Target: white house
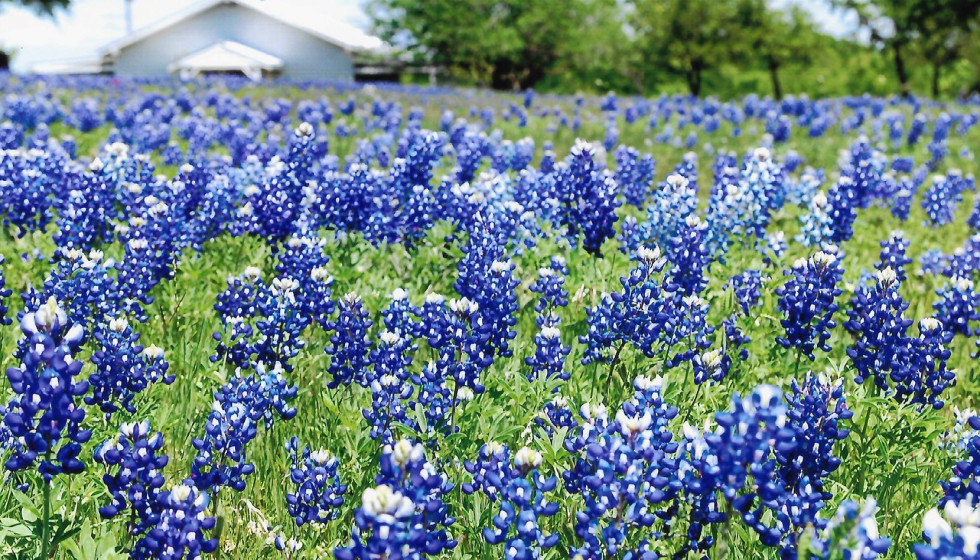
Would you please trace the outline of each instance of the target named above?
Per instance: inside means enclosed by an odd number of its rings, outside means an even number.
[[[100,73],[131,77],[163,77],[175,75],[186,79],[208,73],[240,74],[255,79],[270,76],[298,79],[353,81],[358,57],[384,52],[385,46],[382,41],[348,25],[332,21],[329,13],[311,13],[301,22],[288,19],[274,12],[274,2],[260,2],[256,0],[203,0],[183,11],[132,33],[102,48],[96,61],[85,64],[74,64],[79,73]],[[58,65],[34,69],[38,71],[66,71]]]

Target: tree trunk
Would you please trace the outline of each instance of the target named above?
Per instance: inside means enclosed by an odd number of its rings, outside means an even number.
[[[900,93],[902,97],[908,97],[910,92],[908,75],[902,50],[902,45],[899,43],[893,43],[892,47],[896,73],[900,88]]]
[[[782,99],[783,95],[779,75],[779,65],[774,62],[770,62],[768,66],[774,96],[776,100]]]
[[[701,89],[701,75],[702,69],[700,63],[694,62],[696,63],[692,63],[686,74],[688,84],[690,93],[693,97],[699,97]]]
[[[940,92],[940,88],[939,81],[940,83],[941,65],[937,62],[933,62],[932,66],[931,87],[931,94],[934,99],[938,99]]]

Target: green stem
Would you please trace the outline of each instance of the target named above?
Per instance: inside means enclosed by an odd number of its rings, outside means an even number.
[[[51,482],[46,480],[43,487],[42,523],[41,530],[41,548],[39,560],[47,560],[49,556],[50,544],[50,510]]]
[[[212,503],[214,507],[214,514],[216,521],[214,529],[212,534],[215,539],[220,539],[223,529],[225,520],[223,515],[220,511],[219,501],[220,493],[216,490],[213,494]]]
[[[687,423],[696,404],[699,398],[702,388],[703,384],[698,384],[694,397],[690,405],[682,423]]]
[[[604,392],[604,400],[609,400],[609,394],[612,378],[614,374],[614,368],[619,362],[620,355],[622,351],[626,346],[626,342],[622,342],[617,349],[613,358],[610,363],[610,366],[607,375]]]

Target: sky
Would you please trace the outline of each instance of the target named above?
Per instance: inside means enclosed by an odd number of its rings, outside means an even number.
[[[15,53],[11,65],[14,72],[27,72],[36,63],[92,59],[100,47],[125,36],[124,0],[73,0],[69,10],[59,12],[55,18],[42,17],[13,3],[0,3],[0,49]],[[307,22],[313,13],[366,31],[371,22],[363,9],[364,0],[263,0],[269,10],[291,19]],[[840,12],[830,9],[825,0],[771,0],[776,7],[799,4],[812,13],[816,22],[826,31],[842,37],[854,31],[855,23]],[[161,19],[192,6],[201,0],[132,0],[134,29],[152,24]]]

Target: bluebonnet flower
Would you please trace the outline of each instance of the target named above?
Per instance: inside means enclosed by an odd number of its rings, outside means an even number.
[[[671,504],[681,489],[681,483],[676,477],[677,464],[675,456],[678,446],[666,425],[677,415],[677,408],[666,404],[662,398],[663,380],[640,377],[634,381],[635,399],[623,404],[612,423],[583,423],[567,441],[572,451],[579,454],[572,469],[562,472],[566,488],[571,492],[582,494],[585,508],[576,513],[575,531],[584,542],[582,547],[573,550],[573,556],[592,559],[611,557],[625,552],[625,557],[643,558],[651,541],[662,535],[654,525],[659,522],[661,531],[670,525],[673,509]]]
[[[371,437],[385,444],[393,443],[392,423],[407,423],[406,404],[415,389],[408,381],[410,377],[408,370],[412,359],[404,352],[411,347],[398,333],[386,330],[379,334],[379,343],[371,352],[369,360],[373,363],[373,370],[368,377],[370,384],[372,399],[372,408],[362,410],[363,417],[371,422]]]
[[[25,341],[21,367],[8,367],[7,376],[15,396],[4,409],[3,424],[13,439],[11,453],[5,464],[8,470],[17,471],[36,467],[47,483],[60,473],[75,474],[84,471],[84,463],[78,458],[82,444],[90,440],[91,432],[80,428],[86,412],[76,400],[88,391],[88,381],[75,380],[84,362],[72,359],[85,334],[80,325],[71,323],[64,309],[52,297],[32,312],[23,313],[19,321]]]
[[[924,132],[927,121],[926,115],[922,113],[916,113],[912,121],[912,125],[909,130],[907,141],[908,146],[913,146],[918,143],[919,139]]]
[[[393,291],[388,308],[382,311],[384,325],[388,331],[399,335],[406,345],[410,345],[412,340],[420,336],[423,328],[420,322],[416,319],[422,311],[408,300],[409,293],[400,288]]]
[[[135,413],[136,409],[132,402],[133,398],[153,383],[161,382],[170,385],[176,377],[168,372],[169,365],[164,358],[162,349],[156,346],[144,347],[138,343],[140,335],[134,331],[124,317],[117,317],[97,326],[93,336],[101,347],[93,353],[91,359],[97,370],[90,375],[88,380],[93,392],[85,397],[86,404],[99,406],[107,418],[121,408],[130,413]]]
[[[621,144],[614,153],[616,164],[615,181],[627,204],[642,208],[651,194],[651,188],[654,180],[656,163],[653,157],[648,154],[642,154],[634,148]]]
[[[368,382],[369,355],[371,346],[367,333],[372,323],[360,297],[352,292],[340,299],[337,306],[337,317],[329,323],[327,330],[332,332],[330,343],[325,350],[331,360],[327,369],[331,378],[326,387],[334,388],[342,384],[349,385],[353,382],[366,387]]]
[[[873,498],[868,498],[860,504],[852,500],[847,500],[841,503],[834,515],[819,532],[814,531],[810,532],[808,545],[806,549],[812,559],[829,560],[836,558],[846,558],[852,560],[873,560],[888,552],[891,545],[890,539],[880,536],[876,519],[877,504]]]
[[[895,272],[897,281],[900,283],[905,282],[907,277],[906,266],[912,263],[912,259],[906,256],[910,243],[905,237],[905,234],[901,231],[892,231],[888,239],[881,242],[881,246],[880,261],[875,266],[879,271],[885,268],[890,268]]]
[[[93,250],[86,254],[77,249],[61,249],[60,254],[61,258],[45,281],[42,298],[53,297],[63,304],[68,320],[85,328],[91,328],[92,324],[107,322],[108,318],[117,315],[127,306],[123,300],[118,281],[112,278],[111,273],[115,265],[113,259],[104,258],[102,251]],[[146,320],[138,309],[128,308],[136,313],[138,319]]]
[[[351,542],[349,546],[334,548],[334,555],[339,560],[393,558],[409,560],[430,556],[455,547],[457,542],[450,538],[445,529],[456,520],[448,516],[442,496],[453,489],[445,476],[437,473],[434,466],[425,460],[424,449],[403,439],[394,446],[386,446],[381,461],[381,472],[377,478],[377,486],[363,491],[361,506],[355,511]]]
[[[698,200],[695,187],[688,178],[680,174],[675,173],[668,176],[653,195],[647,210],[647,220],[640,225],[640,234],[638,238],[645,243],[653,243],[661,247],[667,247],[679,230],[685,219],[696,211]],[[634,250],[638,247],[630,247]]]
[[[762,295],[762,289],[764,280],[760,270],[748,269],[737,275],[731,277],[726,288],[732,290],[736,302],[744,315],[748,315],[750,310],[760,303]]]
[[[787,397],[787,425],[795,434],[795,445],[788,451],[776,450],[779,477],[783,495],[778,498],[777,525],[784,535],[782,547],[795,549],[797,536],[802,528],[812,525],[820,527],[819,513],[833,496],[826,488],[827,478],[837,470],[843,462],[833,454],[835,444],[847,438],[849,433],[844,424],[853,417],[853,412],[847,408],[843,390],[843,380],[830,381],[823,376],[808,373],[802,383],[792,380],[792,391]]]
[[[447,303],[443,296],[436,294],[429,294],[422,308],[423,323],[426,327],[424,335],[430,348],[438,353],[437,370],[446,372],[444,378],[453,380],[453,390],[452,406],[454,410],[459,396],[465,392],[471,394],[481,394],[486,388],[480,381],[482,372],[493,363],[492,357],[487,355],[486,343],[490,336],[486,324],[480,320],[479,305],[465,298],[451,300]]]
[[[980,197],[975,197],[974,207],[966,223],[975,231],[980,230]]]
[[[279,364],[287,371],[292,371],[293,367],[291,361],[306,344],[301,334],[313,322],[313,316],[304,312],[303,303],[297,299],[302,284],[291,278],[274,278],[266,292],[261,295],[257,303],[256,326],[257,337],[253,346],[256,361],[260,363]]]
[[[552,516],[558,512],[558,504],[547,500],[546,495],[557,487],[557,477],[546,477],[540,470],[543,460],[540,453],[526,447],[520,448],[512,458],[508,447],[495,443],[487,443],[481,449],[477,462],[467,461],[464,465],[467,471],[473,474],[473,483],[464,484],[463,489],[467,494],[481,491],[494,502],[499,502],[500,510],[493,518],[493,527],[484,528],[482,534],[485,541],[492,545],[504,544],[504,555],[515,560],[538,560],[542,550],[558,545],[559,537],[558,533],[547,533],[540,528],[539,518]]]
[[[339,516],[339,507],[343,504],[347,486],[341,484],[337,472],[339,460],[328,452],[323,450],[311,451],[309,446],[304,447],[300,454],[298,438],[293,437],[286,444],[286,449],[289,453],[291,462],[290,480],[296,487],[295,493],[290,492],[285,495],[289,512],[299,527],[307,523],[323,524]]]
[[[900,182],[892,198],[891,215],[902,222],[908,220],[915,192],[915,187],[909,179],[903,177]]]
[[[601,256],[601,248],[604,241],[615,236],[614,224],[618,220],[615,211],[619,204],[617,197],[617,185],[610,172],[601,168],[595,160],[596,149],[590,144],[579,140],[571,149],[569,157],[556,167],[556,188],[559,194],[559,202],[561,206],[559,225],[565,228],[569,240],[574,244],[581,235],[583,247],[587,252],[595,256]]]
[[[698,172],[697,168],[698,158],[696,152],[687,152],[682,157],[682,161],[676,165],[674,171],[688,180],[690,186],[694,192],[698,192]]]
[[[922,207],[926,213],[928,220],[925,224],[935,228],[943,226],[953,221],[957,205],[962,200],[961,193],[957,191],[955,182],[946,176],[936,175],[933,179],[933,185],[923,194]]]
[[[423,558],[426,545],[427,534],[417,519],[416,506],[411,499],[387,485],[383,484],[365,489],[362,495],[360,507],[355,511],[354,518],[355,525],[352,531],[351,542],[348,546],[335,548],[333,552],[337,560],[368,560],[390,558],[409,560],[418,560]]]
[[[919,321],[919,337],[911,340],[912,351],[908,366],[899,370],[900,376],[893,374],[897,400],[908,398],[911,402],[923,405],[927,404],[938,410],[945,405],[941,397],[944,390],[954,385],[956,381],[956,373],[947,367],[950,351],[947,346],[952,342],[953,333],[944,327],[941,321],[930,316]]]
[[[462,389],[456,390],[456,399],[453,398],[453,392],[448,381],[446,368],[435,361],[430,361],[418,372],[412,374],[411,381],[416,387],[414,394],[415,398],[406,404],[407,409],[416,410],[421,407],[423,415],[423,419],[416,419],[410,423],[419,434],[426,437],[438,434],[447,435],[453,431],[458,430],[458,426],[450,426],[450,414],[454,410],[455,405],[471,399],[473,395],[472,389]]]
[[[298,284],[294,294],[295,301],[300,313],[323,326],[334,310],[334,303],[331,299],[333,280],[327,269],[329,258],[323,251],[325,240],[309,234],[297,234],[287,240],[282,250],[277,253],[278,262],[276,266],[277,272],[283,277],[291,279]]]
[[[726,515],[718,513],[715,492],[720,494],[749,527],[757,533],[764,545],[794,550],[796,541],[802,529],[813,522],[828,495],[823,493],[821,479],[836,469],[840,462],[826,452],[833,442],[846,436],[846,431],[838,429],[838,421],[848,416],[841,400],[840,385],[828,385],[811,379],[794,389],[789,408],[782,400],[780,390],[771,386],[759,386],[748,399],[733,397],[731,411],[716,414],[717,429],[701,434],[689,426],[685,426],[685,444],[678,471],[686,490],[686,498],[692,506],[688,549],[703,550],[712,543],[702,535],[703,525],[724,520]],[[822,427],[818,433],[812,433],[814,423]]]
[[[784,200],[782,168],[773,159],[767,148],[758,148],[747,157],[736,181],[727,181],[724,186],[713,188],[708,213],[708,220],[712,228],[711,237],[720,248],[727,247],[727,240],[731,237],[742,238],[744,244],[750,239],[762,237],[770,221],[772,211],[782,206]]]
[[[843,292],[837,285],[844,273],[835,247],[826,247],[825,250],[817,252],[808,259],[799,259],[790,270],[783,273],[792,278],[784,285],[776,289],[776,293],[779,297],[778,307],[785,316],[780,322],[785,332],[785,336],[778,336],[776,340],[782,347],[795,349],[803,356],[808,357],[811,361],[815,359],[813,352],[816,347],[828,353],[831,347],[827,343],[831,331],[836,325],[832,318],[838,307],[834,300]]]
[[[537,378],[548,379],[555,377],[567,381],[571,374],[564,369],[565,359],[571,348],[562,344],[560,337],[560,318],[557,314],[558,309],[568,305],[568,293],[564,288],[565,276],[569,273],[563,257],[552,257],[548,267],[539,269],[538,279],[530,287],[530,291],[541,294],[535,308],[538,314],[536,321],[539,331],[535,336],[535,353],[524,360],[531,369],[527,376],[530,382]]]
[[[975,414],[971,414],[963,423],[963,427],[959,430],[964,434],[959,437],[956,446],[950,452],[957,460],[952,470],[952,475],[949,480],[939,482],[943,492],[939,505],[944,507],[947,503],[954,502],[968,501],[975,502],[980,501],[980,432],[980,418]]]
[[[965,499],[958,502],[947,502],[941,515],[938,509],[932,509],[924,515],[922,532],[926,542],[914,545],[913,550],[917,560],[973,560],[980,557],[980,508],[969,499]]]
[[[876,284],[872,287],[858,286],[847,312],[848,319],[843,326],[856,335],[854,347],[846,349],[856,369],[855,382],[861,384],[868,378],[874,378],[876,385],[885,391],[902,377],[900,370],[906,366],[911,356],[911,345],[906,333],[913,321],[903,316],[909,305],[899,293],[900,282],[895,271],[888,266],[876,273]]]
[[[588,332],[580,337],[580,342],[589,345],[582,360],[583,365],[598,361],[615,361],[621,348],[627,344],[632,345],[648,357],[653,357],[660,349],[660,343],[665,338],[671,311],[668,307],[670,296],[661,285],[655,275],[663,271],[667,260],[661,256],[660,249],[641,247],[633,258],[637,263],[628,276],[620,279],[624,289],[622,293],[606,294],[595,308],[587,309]],[[613,347],[617,348],[615,357],[609,355]]]
[[[102,478],[111,496],[111,502],[99,508],[100,515],[105,518],[114,518],[131,508],[132,516],[128,530],[131,535],[141,535],[158,523],[161,511],[159,498],[165,481],[162,471],[169,461],[169,456],[162,454],[163,438],[160,432],[152,432],[149,421],[121,424],[118,436],[102,443],[96,447],[93,456],[95,462],[105,465],[106,473]],[[117,468],[114,474],[109,471],[113,467]]]
[[[13,322],[8,315],[9,309],[7,305],[7,299],[12,295],[12,290],[6,287],[6,281],[5,276],[0,270],[0,325],[9,325]],[[0,266],[5,262],[5,258],[0,254]]]
[[[387,485],[412,501],[416,507],[416,525],[426,533],[425,555],[435,555],[455,548],[457,541],[450,536],[447,529],[455,523],[455,518],[449,515],[448,505],[444,501],[454,487],[445,474],[438,471],[435,465],[426,459],[424,449],[421,444],[413,443],[406,439],[401,439],[393,444],[384,446],[379,463],[380,471],[374,483]]]
[[[520,282],[514,272],[514,265],[504,254],[504,249],[496,238],[494,226],[471,231],[471,239],[463,249],[464,255],[457,265],[458,275],[454,287],[461,296],[478,305],[475,311],[490,337],[483,342],[485,355],[491,359],[496,355],[507,357],[512,354],[508,341],[517,336],[513,328],[516,323],[515,315],[519,308],[515,289]]]
[[[536,424],[541,427],[550,438],[555,435],[556,430],[565,429],[566,434],[578,426],[578,422],[573,411],[569,406],[567,399],[561,395],[556,395],[552,400],[545,404],[542,410],[535,420]]]
[[[973,335],[975,330],[974,323],[980,319],[980,313],[977,308],[980,304],[980,293],[976,292],[972,281],[964,277],[953,277],[947,285],[936,291],[941,298],[932,304],[936,312],[936,318],[940,320],[946,330],[969,337]]]
[[[205,514],[211,499],[206,491],[195,488],[194,483],[188,479],[167,491],[161,492],[158,497],[160,512],[156,524],[141,538],[137,541],[130,556],[135,560],[198,560],[202,554],[210,553],[217,549],[218,543],[216,538],[207,538],[207,533],[213,530],[216,524],[216,519]]]
[[[789,247],[784,231],[779,230],[764,236],[765,246],[761,250],[764,263],[769,266],[775,266],[778,261],[784,256]]]
[[[671,265],[667,280],[671,285],[670,291],[675,292],[676,296],[682,297],[699,294],[707,287],[708,280],[705,275],[706,268],[710,265],[711,260],[705,242],[705,235],[708,229],[708,224],[704,222],[696,215],[689,215],[680,227],[672,240],[666,253],[667,258]]]
[[[967,450],[973,438],[980,435],[980,419],[974,420],[972,419],[979,416],[976,410],[969,408],[963,409],[953,406],[951,409],[955,419],[953,427],[941,436],[942,447],[952,454]]]
[[[717,383],[723,380],[728,374],[731,368],[732,362],[731,358],[721,349],[715,349],[698,354],[697,352],[691,357],[691,361],[695,383],[699,385],[710,379],[713,383]]]
[[[830,225],[831,237],[828,242],[839,244],[850,239],[853,234],[853,224],[856,218],[858,202],[854,179],[843,174],[838,181],[829,191],[827,196],[828,204],[828,213],[830,217]]]
[[[800,216],[801,230],[794,239],[805,247],[820,246],[831,241],[834,237],[833,222],[830,212],[828,199],[822,191],[818,191],[809,201],[807,213]]]
[[[295,397],[298,388],[288,386],[279,366],[267,367],[259,363],[252,374],[245,374],[239,370],[232,379],[216,392],[213,404],[205,425],[203,437],[193,439],[192,444],[197,452],[192,465],[192,480],[198,489],[216,492],[226,486],[240,492],[245,489],[245,478],[254,472],[255,466],[247,461],[246,447],[257,435],[257,429],[260,421],[264,422],[267,428],[271,427],[274,412],[287,421],[296,415],[296,409],[288,405],[287,401]]]
[[[815,170],[809,167],[804,170],[799,179],[795,179],[791,176],[787,176],[784,183],[785,203],[800,206],[808,206],[812,199],[817,193],[824,180],[824,175],[822,170]],[[788,169],[789,165],[788,159],[784,166],[787,173],[791,173],[793,171]]]

